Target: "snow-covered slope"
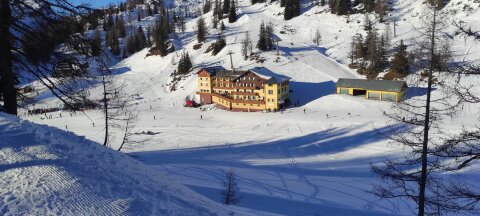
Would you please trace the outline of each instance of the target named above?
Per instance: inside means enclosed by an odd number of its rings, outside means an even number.
[[[226,215],[231,214],[221,206],[216,204],[168,178],[126,155],[110,150],[82,137],[50,127],[37,125],[0,113],[0,215]]]
[[[302,15],[284,22],[279,1],[251,5],[249,0],[239,0],[238,21],[230,24],[225,18],[226,29],[223,33],[228,46],[215,56],[204,52],[215,39],[220,30],[209,29],[208,39],[199,50],[194,50],[196,19],[188,20],[186,33],[178,33],[174,39],[177,51],[164,57],[147,55],[147,48],[112,66],[119,81],[124,82],[129,93],[138,94],[134,99],[135,107],[139,114],[138,132],[152,131],[154,135],[141,135],[150,140],[142,145],[133,145],[125,149],[130,155],[214,201],[218,201],[225,170],[234,169],[238,176],[242,199],[239,206],[249,209],[256,214],[260,211],[284,215],[412,215],[415,211],[415,204],[402,200],[381,200],[369,192],[377,182],[369,164],[399,157],[403,149],[392,145],[380,134],[394,127],[384,115],[384,111],[391,111],[391,103],[335,94],[335,83],[338,78],[361,77],[346,66],[351,39],[357,33],[366,34],[363,29],[364,15],[338,16],[329,13],[327,7],[311,6],[305,1]],[[248,69],[257,66],[264,66],[277,73],[291,77],[292,101],[298,102],[300,106],[291,107],[280,113],[236,113],[212,109],[201,110],[181,107],[185,99],[194,97],[197,85],[196,69],[203,66],[221,65],[230,69],[230,58],[227,54],[230,50],[234,52],[233,61],[236,68]],[[102,114],[98,111],[86,111],[87,116],[52,113],[53,118],[46,120],[42,114],[25,117],[37,123],[66,128],[100,143],[103,138]],[[392,38],[393,45],[403,39],[410,48],[417,34],[414,29],[420,24],[420,15],[425,6],[423,0],[392,0],[392,18],[396,20],[397,36]],[[256,53],[265,61],[261,63],[242,59],[240,42],[248,31],[255,45],[259,27],[262,21],[273,24],[276,36],[280,39],[280,57],[273,51]],[[478,0],[452,0],[444,9],[450,11],[449,21],[463,20],[475,29],[479,29],[480,10]],[[459,60],[480,61],[480,44],[460,37],[453,37],[454,59]],[[180,55],[184,51],[188,51],[196,67],[193,72],[178,83],[178,89],[172,92],[168,89]],[[468,122],[473,125],[478,117],[478,106],[468,106],[454,118],[446,120],[445,133],[456,132]],[[36,108],[58,106],[58,101],[48,97],[36,104]],[[322,41],[318,47],[312,43],[311,35],[317,28],[322,32]],[[405,99],[416,99],[424,96],[423,91],[413,88]],[[134,21],[134,27],[147,25],[155,19],[149,17],[139,22]],[[212,25],[211,21],[212,11],[204,15],[208,26]],[[376,26],[381,34],[387,25],[377,23]],[[100,96],[101,91],[91,89],[92,96]],[[448,35],[454,35],[455,27],[448,27]],[[111,144],[114,149],[118,143],[112,136]],[[183,0],[178,0],[175,4],[182,4]],[[467,4],[473,9],[464,9]],[[480,83],[472,78],[471,83]]]

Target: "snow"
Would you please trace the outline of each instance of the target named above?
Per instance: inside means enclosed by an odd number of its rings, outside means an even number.
[[[199,50],[192,49],[196,42],[194,31],[196,18],[187,22],[187,32],[176,37],[177,51],[164,57],[154,56],[146,57],[147,48],[112,66],[119,81],[124,82],[128,91],[139,95],[134,101],[139,115],[138,132],[151,131],[156,135],[142,135],[148,142],[126,148],[126,153],[151,168],[138,168],[142,165],[124,155],[114,155],[88,141],[89,153],[104,159],[103,163],[114,163],[122,169],[98,176],[112,175],[117,176],[135,173],[133,179],[142,179],[143,185],[131,184],[136,187],[147,188],[163,188],[152,183],[156,178],[177,181],[212,201],[207,201],[202,197],[189,192],[181,193],[169,190],[163,196],[174,196],[182,194],[198,197],[200,201],[208,204],[202,210],[223,210],[212,202],[219,202],[221,185],[226,170],[232,169],[237,173],[242,197],[238,207],[242,213],[292,215],[411,215],[415,213],[415,204],[404,200],[382,200],[369,193],[378,180],[371,171],[370,165],[402,156],[402,147],[392,145],[382,134],[392,127],[403,127],[392,123],[384,115],[384,111],[392,111],[393,103],[335,94],[335,82],[340,78],[364,78],[347,67],[351,39],[356,33],[365,34],[362,28],[364,15],[356,14],[349,17],[340,17],[326,12],[327,7],[307,6],[303,15],[284,22],[278,2],[252,5],[246,0],[239,0],[238,19],[234,24],[224,20],[226,27],[224,34],[228,46],[215,56],[204,52],[215,39],[219,31],[210,29],[208,40]],[[186,98],[194,98],[197,85],[196,73],[199,68],[215,66],[230,68],[230,58],[227,51],[233,51],[234,67],[243,70],[259,67],[265,67],[277,74],[290,77],[291,101],[300,105],[275,113],[246,113],[230,112],[213,108],[203,110],[181,107]],[[73,115],[53,113],[54,119],[44,119],[39,115],[22,117],[39,124],[44,124],[71,131],[100,143],[103,138],[102,115],[100,111],[88,111],[84,114],[78,113]],[[411,0],[393,0],[394,15],[390,18],[397,20],[397,37],[393,37],[392,44],[399,43],[402,38],[410,46],[418,35],[413,29],[420,24],[420,15],[425,7],[423,1]],[[259,38],[257,34],[261,21],[272,23],[277,37],[281,39],[279,46],[281,55],[277,56],[274,50],[260,53],[263,63],[242,59],[240,42],[248,30],[253,43]],[[453,13],[452,20],[464,20],[475,29],[479,29],[480,8],[472,1],[452,0],[445,8]],[[458,132],[463,126],[474,125],[478,117],[479,106],[467,106],[453,118],[444,120],[446,133]],[[470,40],[456,37],[452,47],[456,52],[455,59],[476,62],[480,61],[480,44]],[[182,51],[188,51],[196,67],[191,74],[179,82],[178,90],[171,92],[169,86],[179,58]],[[35,107],[57,106],[58,100],[45,96]],[[314,46],[311,37],[316,28],[322,31],[322,41],[320,46]],[[408,101],[424,97],[420,88],[412,88],[407,97]],[[130,195],[126,192],[121,195],[122,199],[138,199],[140,192],[128,189]],[[84,156],[78,145],[71,144],[69,148],[76,149],[70,156]],[[124,170],[124,163],[116,160],[127,160],[137,165]],[[28,138],[18,131],[0,140],[19,138],[15,134]],[[474,10],[463,12],[462,3],[470,4]],[[111,139],[112,149],[118,148],[118,136]],[[211,26],[212,12],[205,14],[207,25]],[[91,91],[92,96],[99,96],[102,92],[94,87]],[[194,202],[185,211],[191,211],[200,203]],[[139,22],[144,26],[153,19],[147,18]],[[50,135],[51,142],[58,143],[54,138],[59,131]],[[97,155],[107,154],[114,159],[108,160]],[[416,81],[412,75],[406,80],[409,84]],[[381,32],[386,28],[386,24],[377,24]],[[124,210],[116,205],[104,207],[119,210]],[[175,184],[179,191],[191,191]],[[451,27],[448,31],[453,36],[456,29]],[[478,85],[478,79],[467,80]],[[434,94],[441,94],[436,85]],[[106,192],[99,195],[111,195],[111,190]],[[163,176],[154,178],[144,176]],[[68,138],[74,137],[70,132]]]
[[[90,214],[101,215],[221,215],[234,214],[225,208],[201,196],[128,156],[103,147],[96,143],[68,132],[53,128],[34,124],[0,113],[0,173],[0,198],[0,215],[86,215]]]

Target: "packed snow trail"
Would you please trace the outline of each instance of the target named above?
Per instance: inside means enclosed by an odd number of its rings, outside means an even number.
[[[5,114],[0,113],[0,215],[193,215],[222,215],[235,214],[188,189],[182,185],[174,183],[159,172],[138,162],[123,154],[103,147],[99,144],[58,129],[34,124]]]

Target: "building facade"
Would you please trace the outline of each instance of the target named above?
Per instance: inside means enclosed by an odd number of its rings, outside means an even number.
[[[198,77],[198,89],[197,93],[200,97],[201,104],[210,104],[215,103],[222,109],[234,111],[245,111],[249,112],[258,111],[277,111],[285,106],[289,103],[289,82],[290,78],[282,75],[276,74],[269,70],[263,67],[254,68],[246,71],[226,70],[220,67],[201,68],[197,73]]]
[[[363,96],[368,99],[382,100],[387,101],[394,101],[398,102],[402,100],[406,90],[408,87],[405,81],[379,80],[348,79],[340,78],[336,84],[337,90],[337,94],[346,94],[356,96]]]

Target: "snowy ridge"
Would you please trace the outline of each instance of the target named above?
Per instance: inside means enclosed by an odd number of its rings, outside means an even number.
[[[151,169],[125,155],[103,147],[98,144],[73,134],[45,126],[41,126],[0,113],[0,174],[0,215],[7,215],[123,215],[227,215],[233,213],[197,194],[183,186],[168,179],[157,171]]]

